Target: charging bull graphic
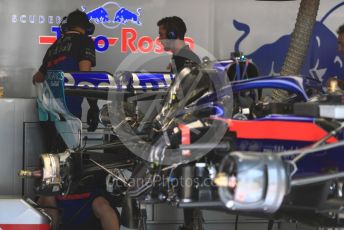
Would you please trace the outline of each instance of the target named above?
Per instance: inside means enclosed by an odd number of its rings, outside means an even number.
[[[92,21],[96,24],[103,23],[108,23],[110,21],[108,12],[106,10],[103,6],[100,6],[86,13],[90,21]],[[84,11],[87,9],[84,7],[82,7],[83,11]]]
[[[321,20],[316,22],[303,68],[301,74],[305,76],[309,76],[325,83],[328,78],[335,76],[342,79],[344,78],[344,73],[343,64],[344,60],[337,50],[337,35],[324,25],[324,21],[330,16],[333,11],[344,5],[344,1],[331,9]],[[258,66],[260,75],[278,75],[281,70],[288,48],[291,38],[291,34],[283,36],[273,43],[264,45],[252,53],[247,55]],[[250,32],[250,27],[247,25],[234,20],[233,24],[236,29],[245,33],[239,38],[235,44],[235,51],[240,51],[240,43],[246,38]]]
[[[117,22],[121,24],[125,24],[129,21],[130,21],[135,24],[140,25],[141,25],[141,21],[140,23],[139,19],[141,8],[137,9],[137,14],[134,13],[130,11],[125,8],[120,8],[122,9],[118,10],[114,18],[114,22]]]
[[[141,8],[136,9],[136,13],[126,8],[121,6],[117,3],[112,1],[109,1],[100,6],[89,11],[86,11],[86,7],[84,6],[81,7],[82,11],[86,12],[87,15],[90,21],[92,21],[96,24],[101,24],[107,28],[110,29],[114,29],[121,25],[127,24],[129,22],[134,23],[132,24],[140,25],[142,24],[140,20],[141,12]]]

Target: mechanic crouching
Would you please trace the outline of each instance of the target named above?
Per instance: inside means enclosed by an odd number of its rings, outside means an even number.
[[[60,26],[62,35],[54,44],[50,46],[45,55],[41,66],[38,71],[33,77],[34,84],[44,81],[47,70],[60,70],[67,72],[92,71],[90,69],[96,65],[95,49],[93,41],[89,36],[94,33],[94,25],[90,23],[86,13],[76,10],[69,14],[67,18],[63,20]],[[45,207],[46,212],[51,216],[53,223],[55,229],[59,229],[60,223],[62,223],[62,229],[99,229],[95,226],[100,222],[102,229],[109,230],[114,230],[119,229],[119,216],[117,210],[110,205],[109,201],[105,198],[106,194],[100,191],[91,191],[87,193],[55,197],[53,196],[42,196],[38,198],[38,203],[41,207]],[[57,133],[53,123],[44,124],[46,135],[52,139],[52,142],[48,144],[51,152],[60,152],[64,151],[66,147]],[[96,100],[88,99],[90,106],[87,116],[87,121],[89,125],[89,131],[94,131],[97,127],[98,115],[99,111]],[[81,106],[83,98],[74,96],[66,96],[66,103],[69,111],[76,117],[81,118],[82,111]],[[58,210],[62,206],[62,217]]]

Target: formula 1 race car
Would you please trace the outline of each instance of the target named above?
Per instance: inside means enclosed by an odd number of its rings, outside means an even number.
[[[41,119],[52,119],[69,149],[61,154],[41,154],[41,172],[37,179],[36,193],[48,195],[72,193],[88,186],[99,186],[96,182],[104,181],[108,192],[122,196],[125,201],[124,208],[134,204],[161,203],[166,202],[182,208],[193,208],[219,210],[245,215],[259,216],[270,219],[287,218],[318,226],[342,226],[343,182],[344,173],[343,148],[343,102],[341,91],[334,86],[331,93],[325,94],[320,83],[312,79],[293,76],[255,78],[230,82],[226,72],[214,67],[214,63],[207,63],[200,67],[186,68],[175,78],[166,73],[120,73],[114,77],[104,72],[76,73],[49,72],[39,101]],[[95,146],[83,147],[81,136],[81,122],[69,114],[64,101],[64,93],[107,99],[109,103],[104,106],[100,114],[100,121],[109,131],[107,143]],[[291,96],[283,102],[275,102],[268,97],[271,89],[285,89]],[[131,228],[136,215],[124,211],[123,224]],[[147,110],[147,101],[160,105],[153,111]],[[144,215],[141,215],[141,229],[144,224]],[[130,173],[128,178],[124,170]]]

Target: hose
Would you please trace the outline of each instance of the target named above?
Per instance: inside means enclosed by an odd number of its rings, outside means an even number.
[[[298,14],[295,26],[291,36],[291,40],[285,60],[280,73],[281,76],[292,75],[299,75],[301,71],[308,49],[313,30],[314,25],[316,21],[317,12],[319,8],[320,0],[301,0]],[[287,91],[275,89],[272,93],[272,97],[275,101],[280,102],[289,97],[289,95]]]

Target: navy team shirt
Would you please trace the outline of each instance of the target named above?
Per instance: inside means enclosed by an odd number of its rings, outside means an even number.
[[[79,62],[83,60],[89,60],[94,68],[96,64],[95,49],[93,40],[89,36],[76,33],[67,33],[62,37],[57,40],[54,44],[50,46],[45,55],[41,66],[38,70],[45,75],[48,70],[61,70],[65,72],[79,72]],[[84,97],[74,96],[66,96],[66,103],[69,111],[76,117],[81,118],[81,112],[82,114],[81,105]]]

